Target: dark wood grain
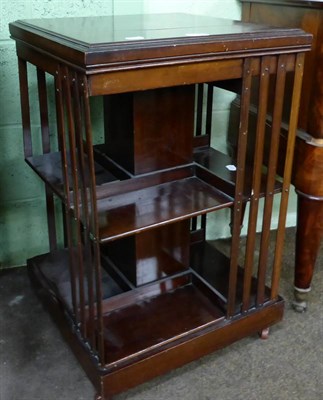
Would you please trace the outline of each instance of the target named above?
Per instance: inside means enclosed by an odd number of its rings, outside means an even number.
[[[187,220],[160,227],[151,231],[145,232],[106,244],[101,249],[101,254],[105,255],[109,261],[113,263],[126,279],[130,281],[135,287],[161,279],[188,269],[189,265],[189,249],[190,237],[189,220]],[[123,249],[127,249],[126,253]]]
[[[109,241],[159,226],[163,224],[167,221],[168,223],[177,221],[226,207],[232,204],[232,199],[196,177],[193,176],[188,178],[128,192],[127,197],[122,194],[107,198],[98,202],[98,215],[100,226],[100,234],[101,242]]]
[[[109,399],[114,395],[167,372],[170,368],[179,367],[202,356],[221,348],[246,336],[254,334],[282,319],[283,313],[283,302],[280,298],[274,305],[270,305],[250,314],[248,318],[241,317],[233,320],[219,320],[220,324],[205,328],[202,335],[194,335],[187,341],[182,340],[169,347],[166,346],[163,350],[123,368],[114,370],[109,374],[97,373],[97,362],[88,352],[84,352],[83,344],[79,340],[76,330],[66,329],[64,310],[61,303],[57,302],[51,295],[46,282],[35,268],[29,268],[31,278],[39,296],[50,312],[59,327],[62,334],[86,372],[93,384],[104,399]],[[30,261],[30,266],[34,265]]]
[[[256,3],[262,4],[260,3],[275,5],[291,6],[317,9],[321,9],[323,8],[323,4],[322,0],[239,0],[243,3],[249,3],[247,4]]]
[[[170,88],[117,95],[106,97],[105,105],[105,124],[106,134],[105,138],[106,152],[109,157],[127,170],[136,175],[192,162],[192,142],[194,122],[194,87],[189,85],[184,87]]]
[[[273,30],[265,26],[245,25],[235,21],[183,14],[159,15],[149,15],[115,16],[60,19],[26,20],[10,24],[10,30],[12,37],[37,45],[38,51],[50,53],[54,56],[65,59],[82,68],[88,64],[94,69],[101,68],[106,63],[118,65],[131,62],[135,65],[139,62],[149,64],[156,59],[163,63],[166,57],[182,62],[178,58],[195,58],[199,61],[204,58],[208,58],[216,53],[226,58],[230,58],[232,52],[248,50],[253,51],[277,48],[291,45],[300,46],[310,44],[310,38],[300,31],[280,30]],[[134,35],[145,38],[133,41],[125,39]],[[250,35],[255,35],[259,37],[257,41],[248,40]],[[166,22],[166,29],[158,28]],[[130,28],[137,25],[135,32]]]

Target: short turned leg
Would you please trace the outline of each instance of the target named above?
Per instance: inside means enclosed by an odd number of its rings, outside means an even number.
[[[295,272],[294,287],[295,285],[294,295],[295,299],[293,303],[294,309],[299,312],[304,312],[307,307],[307,298],[311,288],[311,284],[316,260],[320,247],[321,241],[323,237],[323,199],[313,199],[308,196],[298,193],[298,214],[296,240],[296,249]]]
[[[259,334],[260,339],[264,340],[268,339],[269,335],[269,327],[268,327],[266,328],[265,328],[260,331],[259,331],[258,335]]]
[[[110,395],[104,394],[106,395],[98,394],[98,393],[94,396],[94,400],[112,400],[112,396]]]
[[[99,394],[97,394],[94,396],[94,400],[110,400],[113,398],[109,396],[107,397],[108,396],[103,396]]]

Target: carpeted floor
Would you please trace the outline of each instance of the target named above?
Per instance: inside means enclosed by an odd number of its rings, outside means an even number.
[[[256,336],[246,338],[226,348],[118,396],[115,400],[288,400],[321,400],[323,396],[323,250],[318,260],[307,312],[299,315],[291,309],[293,280],[294,240],[294,229],[288,229],[286,237],[280,294],[286,299],[285,320],[271,328],[269,340],[261,340]],[[0,277],[0,400],[92,400],[94,396],[94,389],[70,351],[61,338],[58,331],[31,290],[25,267],[1,272]]]

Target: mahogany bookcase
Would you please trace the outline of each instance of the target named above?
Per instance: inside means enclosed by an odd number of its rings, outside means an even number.
[[[298,29],[276,29],[233,21],[181,14],[170,14],[27,20],[10,23],[11,36],[16,41],[19,69],[25,161],[45,183],[49,244],[49,252],[28,260],[28,269],[35,288],[96,388],[96,399],[110,399],[113,395],[200,357],[257,331],[265,338],[269,327],[283,316],[283,301],[278,294],[285,221],[302,79],[304,54],[311,47],[311,36]],[[195,85],[215,81],[241,88],[241,106],[237,159],[232,159],[211,147],[209,134],[195,134]],[[232,209],[232,235],[229,255],[225,255],[206,239],[207,216],[225,208]],[[282,175],[277,175],[277,164],[282,110],[287,75],[293,80],[288,137]],[[247,163],[248,129],[251,87],[258,87],[258,123],[252,163]],[[270,153],[265,168],[263,162],[265,129],[269,90],[274,87],[274,106]],[[273,201],[276,192],[280,194],[280,214],[273,256],[269,258],[269,239]],[[241,213],[247,200],[250,204],[247,240],[244,253],[241,244]],[[31,123],[30,110],[38,104],[41,130]],[[256,241],[256,220],[262,218],[260,241]],[[33,68],[36,72],[37,84],[29,76]],[[261,197],[265,207],[259,208]]]

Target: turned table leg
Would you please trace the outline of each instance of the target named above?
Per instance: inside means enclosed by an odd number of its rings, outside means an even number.
[[[311,285],[315,264],[323,237],[323,139],[319,140],[312,138],[308,135],[304,140],[299,140],[296,147],[295,160],[295,185],[298,196],[298,206],[297,225],[296,242],[294,291],[295,299],[293,306],[297,311],[302,312],[306,310],[308,293],[311,289]]]
[[[306,307],[307,294],[310,289],[315,263],[323,236],[323,54],[320,49],[316,63],[316,68],[313,81],[312,88],[311,102],[309,110],[307,132],[305,135],[300,133],[301,139],[296,147],[295,156],[295,186],[298,193],[298,221],[296,245],[295,284],[295,299],[294,306],[297,311],[304,311]],[[317,47],[322,48],[322,43]]]
[[[296,240],[295,281],[294,279],[295,291],[294,290],[295,300],[293,304],[295,310],[302,312],[306,310],[307,304],[307,296],[310,289],[316,260],[320,247],[321,241],[323,237],[323,199],[313,199],[301,193],[298,193],[298,214]]]

